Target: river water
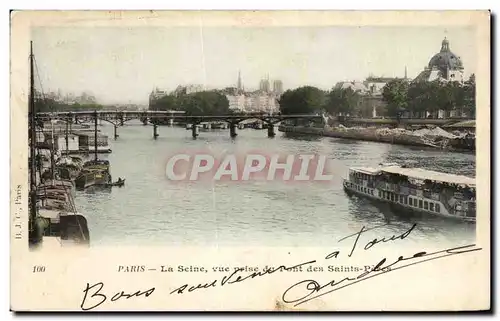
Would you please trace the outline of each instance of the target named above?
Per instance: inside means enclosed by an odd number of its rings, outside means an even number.
[[[228,130],[201,132],[197,140],[192,140],[190,131],[176,127],[160,127],[158,140],[152,138],[153,128],[133,122],[118,129],[120,137],[113,141],[113,127],[108,125],[100,126],[101,131],[109,136],[111,154],[98,156],[110,160],[113,181],[120,177],[127,179],[123,188],[114,187],[110,192],[100,191],[77,192],[75,200],[78,211],[86,215],[88,219],[92,246],[111,245],[145,245],[304,246],[326,246],[339,238],[356,232],[363,226],[387,225],[380,228],[382,236],[405,232],[413,222],[418,224],[407,242],[461,245],[475,240],[475,224],[428,216],[409,218],[376,206],[369,201],[355,197],[349,197],[343,192],[341,180],[352,166],[375,166],[382,162],[410,163],[423,168],[475,177],[475,158],[474,154],[454,153],[370,142],[354,141],[323,137],[299,136],[291,137],[279,131],[274,139],[267,138],[267,130],[240,129],[237,139],[230,139]],[[206,149],[208,147],[228,150],[263,150],[288,154],[301,154],[316,153],[325,155],[335,163],[335,179],[329,183],[306,182],[285,184],[281,182],[220,182],[214,185],[194,182],[179,184],[167,180],[165,170],[166,156],[178,151]]]

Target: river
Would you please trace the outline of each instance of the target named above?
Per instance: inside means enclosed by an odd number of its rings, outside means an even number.
[[[341,180],[352,166],[375,166],[382,162],[410,163],[423,168],[471,176],[475,176],[475,158],[474,154],[454,153],[371,142],[353,141],[323,137],[290,137],[279,131],[273,139],[267,138],[267,131],[247,129],[239,131],[239,137],[230,139],[228,130],[201,132],[197,140],[192,140],[190,131],[176,127],[160,127],[158,140],[152,138],[152,127],[133,122],[118,128],[119,138],[113,141],[113,127],[109,125],[100,126],[101,131],[109,136],[111,154],[98,156],[110,161],[113,181],[120,177],[127,179],[123,188],[114,187],[111,192],[77,192],[75,200],[78,211],[87,215],[92,246],[137,245],[155,245],[306,246],[326,245],[341,237],[358,231],[363,225],[370,226],[388,224],[381,228],[388,236],[406,231],[413,221],[418,223],[409,242],[422,242],[462,244],[475,240],[475,224],[428,216],[411,219],[376,207],[369,201],[355,197],[349,197],[343,192]],[[178,184],[167,180],[165,172],[166,155],[187,149],[198,150],[209,147],[231,150],[265,150],[289,154],[316,153],[326,155],[335,162],[335,178],[329,185],[312,182],[286,184],[279,182],[230,182],[213,185],[193,183]]]

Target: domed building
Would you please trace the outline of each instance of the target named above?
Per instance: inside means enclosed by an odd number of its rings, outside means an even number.
[[[440,52],[436,53],[430,60],[428,66],[416,77],[415,81],[433,81],[437,79],[444,81],[456,81],[463,82],[463,70],[464,70],[462,62],[459,56],[451,52],[449,42],[446,38],[443,39]]]

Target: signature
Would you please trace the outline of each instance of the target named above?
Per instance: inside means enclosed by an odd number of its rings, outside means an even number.
[[[407,267],[442,258],[455,255],[481,250],[481,248],[475,248],[475,244],[461,246],[447,249],[435,252],[428,253],[424,251],[416,253],[409,257],[399,256],[399,258],[390,264],[386,264],[388,259],[384,258],[378,262],[372,270],[366,271],[355,277],[345,277],[337,281],[332,280],[322,285],[318,282],[310,279],[299,281],[290,287],[283,293],[282,298],[283,302],[288,303],[293,303],[297,306],[330,293],[366,280],[380,275]],[[407,261],[408,263],[398,266],[398,263]],[[427,259],[416,261],[421,258]]]
[[[81,303],[80,308],[85,311],[87,311],[95,308],[107,301],[108,296],[100,292],[104,286],[103,282],[98,282],[91,286],[90,286],[88,282],[84,291],[84,296]],[[154,287],[144,291],[140,291],[140,290],[130,294],[128,294],[123,291],[115,293],[109,300],[113,302],[123,298],[126,299],[143,296],[148,297],[155,291]],[[93,288],[98,288],[91,292],[91,296],[87,299],[90,290],[95,289]]]

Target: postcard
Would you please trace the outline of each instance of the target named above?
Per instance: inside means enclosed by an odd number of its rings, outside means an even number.
[[[11,164],[10,228],[11,260],[11,310],[17,311],[473,311],[490,309],[490,11],[145,11],[12,11],[11,16]]]

